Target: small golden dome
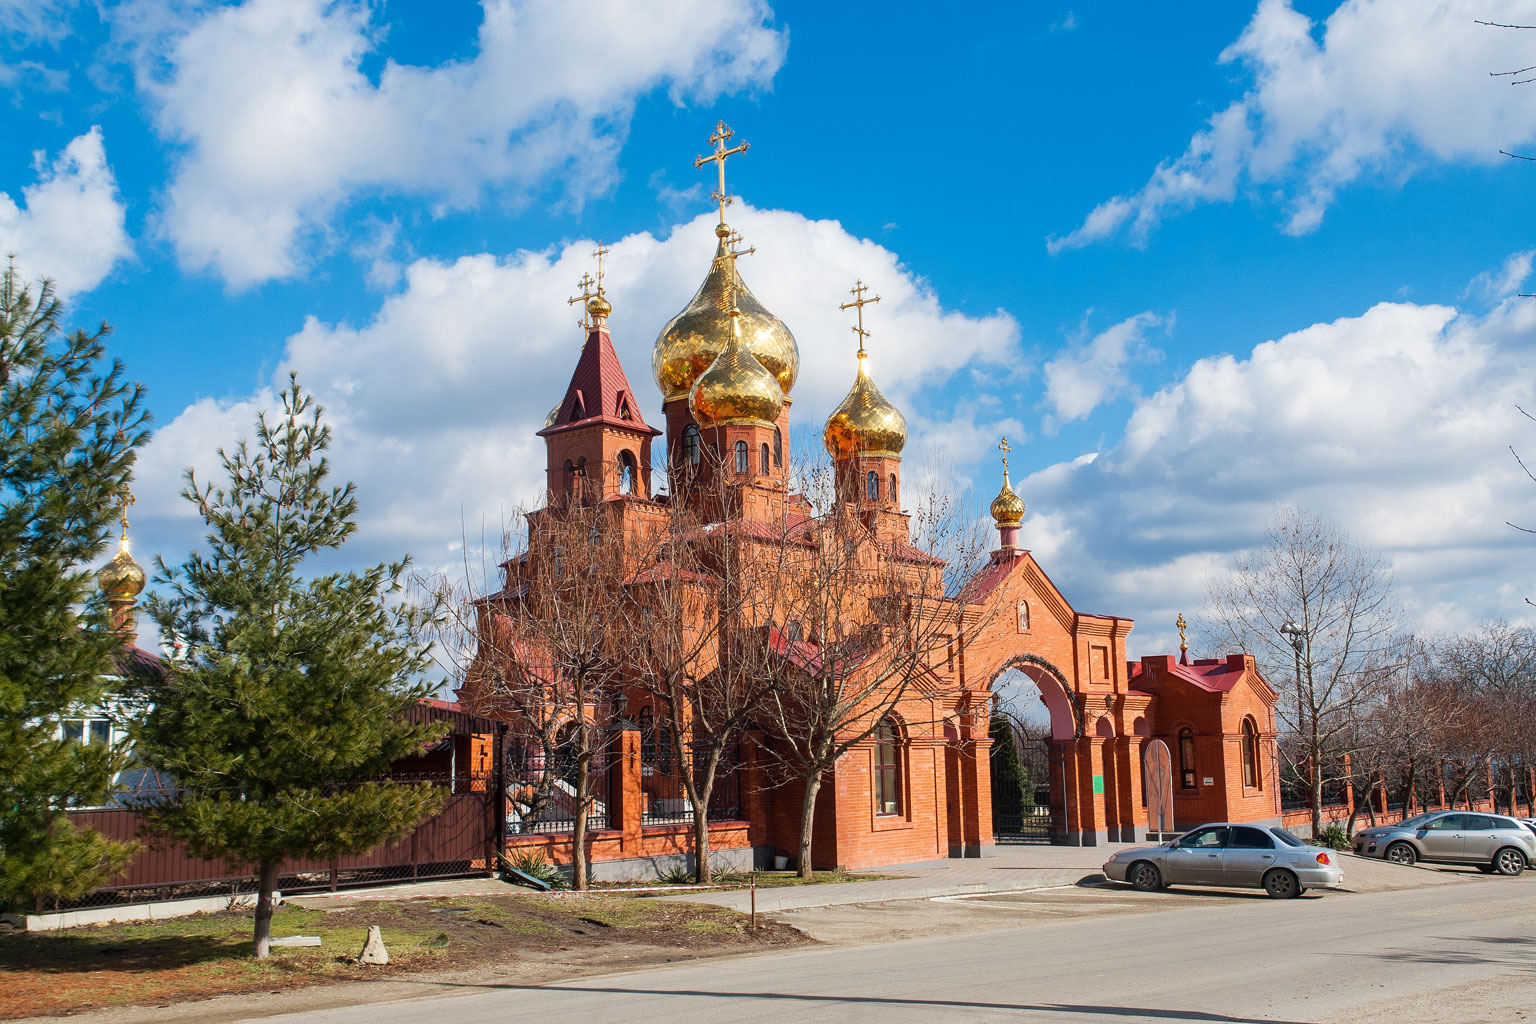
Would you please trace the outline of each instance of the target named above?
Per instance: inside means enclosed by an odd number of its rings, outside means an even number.
[[[129,554],[126,537],[121,542],[119,551],[98,574],[98,586],[111,602],[131,602],[145,589],[146,575],[143,569]]]
[[[590,300],[587,307],[589,312],[594,319],[607,317],[611,312],[612,306],[600,292]]]
[[[827,419],[824,431],[824,445],[834,460],[860,455],[899,456],[905,444],[907,433],[905,419],[899,410],[883,396],[866,371],[866,355],[860,351],[856,380],[847,396]]]
[[[1012,488],[1009,481],[1008,472],[1005,467],[1003,484],[999,492],[990,505],[990,512],[999,528],[1018,528],[1026,511],[1025,503]]]
[[[554,425],[558,417],[563,399],[562,402],[556,404],[549,412],[544,423],[544,429]]]
[[[687,396],[695,382],[712,365],[733,335],[730,314],[732,291],[740,311],[739,332],[750,352],[776,378],[781,397],[791,392],[799,371],[798,345],[788,328],[755,298],[743,281],[725,243],[732,230],[722,222],[715,230],[719,240],[713,262],[703,283],[685,308],[664,327],[653,348],[653,374],[667,402]]]
[[[738,331],[706,370],[695,381],[689,393],[689,406],[698,425],[704,429],[732,423],[755,423],[771,427],[783,408],[784,396],[777,379],[753,356]]]

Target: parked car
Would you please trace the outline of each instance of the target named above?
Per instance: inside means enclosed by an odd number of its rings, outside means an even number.
[[[1353,848],[1356,855],[1379,858],[1410,866],[1419,861],[1438,863],[1474,865],[1486,873],[1518,875],[1536,858],[1536,832],[1512,817],[1490,814],[1453,811],[1422,814],[1396,824],[1365,829],[1353,836]]]
[[[1176,884],[1263,888],[1274,898],[1296,897],[1311,887],[1328,888],[1340,886],[1343,874],[1326,849],[1308,844],[1282,828],[1228,823],[1213,823],[1196,828],[1163,845],[1118,851],[1103,866],[1104,875],[1111,880],[1127,882],[1140,891],[1156,891]]]

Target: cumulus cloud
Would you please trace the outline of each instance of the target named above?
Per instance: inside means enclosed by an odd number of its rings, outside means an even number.
[[[1140,650],[1168,649],[1175,615],[1201,607],[1206,577],[1227,567],[1233,554],[1255,544],[1276,503],[1293,503],[1335,519],[1357,539],[1387,556],[1422,628],[1462,628],[1486,616],[1529,617],[1521,586],[1529,577],[1510,571],[1516,559],[1530,560],[1530,540],[1505,524],[1530,510],[1536,495],[1507,449],[1536,433],[1515,407],[1530,407],[1536,386],[1536,304],[1508,297],[1481,313],[1441,305],[1383,302],[1354,317],[1313,325],[1239,354],[1200,359],[1181,380],[1139,401],[1118,442],[1092,459],[1053,465],[1030,476],[1019,490],[1035,511],[1024,527],[1025,541],[1048,547],[1059,582],[1088,607],[1152,617],[1136,632]]]
[[[1169,320],[1149,312],[1142,312],[1112,326],[1086,342],[1069,347],[1045,364],[1046,400],[1060,419],[1068,422],[1086,417],[1101,404],[1126,390],[1130,385],[1124,369],[1128,363],[1156,358],[1159,354],[1149,345],[1147,336],[1153,329],[1169,327]]]
[[[182,149],[169,184],[162,225],[187,268],[215,270],[236,288],[293,274],[304,265],[307,244],[335,229],[334,217],[352,198],[400,193],[426,197],[444,208],[466,208],[480,201],[488,188],[513,203],[540,196],[576,203],[609,187],[618,173],[615,160],[636,97],[662,87],[679,103],[769,83],[784,57],[787,36],[770,24],[771,13],[763,0],[683,0],[658,6],[610,0],[487,0],[472,56],[425,68],[386,61],[375,77],[364,68],[387,28],[376,21],[376,5],[324,0],[250,0],[199,12],[171,25],[141,12],[118,19],[140,48],[137,66],[141,87],[152,99],[158,131]]]
[[[1536,94],[1489,74],[1529,65],[1526,33],[1478,25],[1476,20],[1530,23],[1530,5],[1519,0],[1346,0],[1325,20],[1319,40],[1316,25],[1284,0],[1262,0],[1242,36],[1219,55],[1220,62],[1242,64],[1254,83],[1243,97],[1211,117],[1178,158],[1162,162],[1140,190],[1101,202],[1074,231],[1047,241],[1052,253],[1124,234],[1132,244],[1143,244],[1164,218],[1203,203],[1232,201],[1243,189],[1277,199],[1284,210],[1283,230],[1294,235],[1315,230],[1339,190],[1365,176],[1401,179],[1427,163],[1500,161],[1499,151],[1536,140]]]
[[[592,241],[579,241],[549,251],[417,260],[404,269],[403,283],[365,324],[307,321],[290,338],[270,385],[281,384],[290,370],[325,403],[335,430],[335,472],[360,484],[361,529],[347,556],[357,562],[412,551],[428,567],[452,565],[463,541],[477,549],[485,526],[494,547],[503,521],[521,504],[540,501],[544,482],[544,445],[534,434],[568,383],[584,338],[566,301],[578,276],[591,268]],[[740,266],[753,293],[788,324],[799,342],[803,362],[792,415],[791,445],[818,443],[821,424],[853,382],[856,346],[848,314],[837,309],[856,277],[867,281],[883,300],[866,311],[872,372],[882,389],[917,421],[946,412],[928,410],[924,397],[960,371],[1017,357],[1019,326],[1003,312],[973,318],[944,308],[929,286],[900,265],[897,255],[830,222],[737,204],[731,220],[759,250]],[[605,264],[614,343],[649,422],[661,424],[660,397],[650,373],[651,348],[660,329],[689,299],[708,270],[715,243],[712,212],[677,227],[664,238],[641,232],[613,243]],[[274,404],[271,386],[252,394],[198,402],[168,420],[141,459],[138,490],[148,542],[175,553],[197,542],[176,493],[182,466],[214,469],[213,448],[249,434],[256,409]]]
[[[107,160],[100,128],[94,127],[85,134],[74,138],[52,162],[43,151],[34,152],[35,183],[21,189],[21,203],[0,191],[0,253],[16,253],[18,267],[26,277],[52,277],[61,297],[95,288],[119,261],[132,253],[125,225],[125,210],[119,198],[117,182]]]

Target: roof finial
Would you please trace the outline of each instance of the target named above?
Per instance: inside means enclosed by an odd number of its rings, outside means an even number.
[[[725,252],[721,258],[728,261],[730,265],[730,272],[727,276],[727,296],[729,304],[728,312],[731,317],[739,317],[740,313],[737,301],[738,283],[736,268],[736,262],[740,257],[755,254],[755,246],[742,249],[738,247],[744,240],[740,233],[732,231],[724,239]]]
[[[120,550],[126,552],[128,548],[128,533],[129,525],[128,510],[136,501],[129,487],[125,482],[120,492],[118,499],[119,518],[121,525]]]
[[[870,334],[863,328],[862,317],[862,310],[865,305],[879,302],[881,297],[877,295],[872,298],[865,298],[863,294],[869,290],[860,278],[849,292],[855,296],[855,301],[839,305],[840,311],[855,307],[858,319],[857,325],[850,329],[859,336],[858,355],[861,361],[866,356],[865,345],[865,340]]]
[[[1011,447],[1008,442],[1006,436],[1002,436],[997,447],[1002,453],[1002,460],[1005,482],[1008,483],[1008,455],[1011,451]]]
[[[1187,654],[1188,648],[1185,632],[1187,627],[1187,623],[1181,612],[1177,618],[1175,624],[1179,632],[1180,638],[1180,664],[1188,664],[1188,658]]]
[[[718,188],[711,196],[718,202],[721,226],[725,224],[725,207],[732,202],[732,198],[726,190],[725,177],[725,164],[728,157],[745,152],[751,144],[744,142],[732,148],[727,148],[728,141],[736,134],[721,119],[709,140],[714,149],[710,156],[697,156],[693,164],[698,168],[709,162],[718,162]]]
[[[592,290],[595,283],[590,274],[584,272],[583,276],[578,282],[580,294],[568,299],[568,304],[581,303],[582,317],[577,323],[586,331],[590,331],[592,325],[588,310],[587,303],[599,293]]]

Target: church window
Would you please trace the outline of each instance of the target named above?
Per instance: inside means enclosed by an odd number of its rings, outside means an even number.
[[[1196,770],[1194,737],[1191,729],[1185,728],[1178,732],[1179,763],[1182,788],[1192,790],[1196,788]]]
[[[875,756],[874,760],[876,813],[883,815],[894,815],[900,812],[900,734],[891,717],[882,720],[876,731]]]
[[[567,496],[575,494],[575,467],[571,460],[567,459],[564,463],[563,472],[563,490]]]
[[[1243,720],[1241,729],[1243,784],[1249,788],[1260,788],[1258,768],[1258,758],[1259,739],[1257,727],[1251,717]]]
[[[801,622],[796,619],[792,619],[786,624],[785,635],[790,642],[799,642],[803,637],[803,632]]]
[[[688,424],[684,429],[681,440],[682,462],[695,467],[699,464],[701,455],[700,450],[700,433],[698,427],[693,424]]]
[[[619,488],[621,494],[636,494],[637,471],[634,456],[626,450],[620,453],[620,475]]]
[[[747,474],[750,470],[749,450],[746,442],[738,440],[734,445],[735,471],[740,474]]]
[[[888,488],[888,498],[892,503],[896,502],[898,493],[897,488],[897,477],[895,473],[889,475]]]
[[[643,707],[638,714],[638,728],[640,733],[641,759],[643,764],[664,773],[669,773],[672,759],[670,732],[664,723],[658,723],[651,708]]]
[[[868,500],[873,501],[879,500],[880,494],[880,484],[878,474],[871,470],[867,475],[866,482],[866,496]]]
[[[760,453],[760,471],[762,475],[768,475],[770,472],[770,450],[767,443],[762,443]]]
[[[783,440],[782,431],[776,427],[774,431],[773,454],[773,463],[775,467],[782,467],[783,463]]]
[[[1028,632],[1030,628],[1030,609],[1028,603],[1024,601],[1020,601],[1017,606],[1018,632]]]

